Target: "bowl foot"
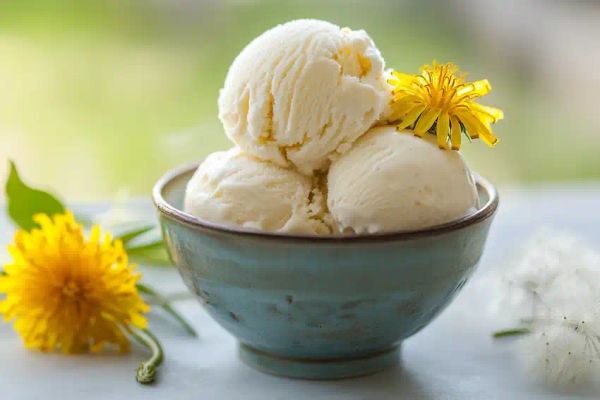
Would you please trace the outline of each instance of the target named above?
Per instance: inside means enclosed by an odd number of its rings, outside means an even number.
[[[242,361],[251,367],[270,374],[299,379],[322,380],[328,380],[348,378],[367,375],[375,373],[398,364],[400,351],[400,345],[396,345],[386,349],[359,357],[354,357],[330,359],[290,358],[258,350],[245,344],[240,344],[239,355]]]

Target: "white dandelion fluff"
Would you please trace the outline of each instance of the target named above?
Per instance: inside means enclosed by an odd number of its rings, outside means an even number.
[[[573,321],[564,317],[537,323],[531,334],[525,336],[518,342],[518,352],[520,361],[526,371],[536,379],[552,386],[574,386],[591,383],[598,372],[600,359],[600,338],[596,329],[587,327],[585,321]]]
[[[545,230],[534,237],[503,278],[505,289],[500,309],[517,317],[515,325],[531,333],[522,337],[518,344],[517,354],[526,371],[538,379],[555,386],[569,386],[591,382],[600,370],[600,255],[574,236]]]

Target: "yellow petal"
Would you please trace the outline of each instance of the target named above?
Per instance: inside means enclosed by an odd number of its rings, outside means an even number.
[[[456,117],[452,116],[450,119],[451,125],[451,141],[452,149],[455,150],[459,150],[461,145],[461,129],[460,124]]]
[[[502,110],[497,108],[483,105],[474,102],[470,102],[468,106],[470,108],[479,116],[485,116],[484,120],[489,120],[490,123],[494,123],[499,120],[503,119],[504,115]]]
[[[392,107],[394,111],[399,113],[400,116],[402,116],[413,108],[417,103],[422,103],[421,99],[417,96],[413,95],[408,95],[396,100],[392,103]]]
[[[89,239],[91,243],[98,243],[100,240],[101,233],[101,229],[99,225],[94,225],[92,228],[90,236],[90,239]]]
[[[392,78],[389,79],[396,82],[408,83],[412,82],[415,78],[415,75],[411,74],[408,74],[400,72],[394,70],[393,72],[392,70]]]
[[[471,82],[467,83],[461,86],[457,91],[457,95],[459,98],[463,98],[467,97],[471,98],[480,97],[490,92],[492,88],[491,85],[487,79]]]
[[[494,147],[499,141],[499,139],[494,135],[493,134],[490,128],[486,127],[485,134],[482,133],[481,136],[482,141],[483,141],[490,147]]]
[[[468,112],[459,112],[458,116],[465,126],[471,138],[472,138],[479,137],[487,144],[491,147],[495,146],[497,144],[498,140],[492,133],[489,127],[487,126],[477,118]],[[474,137],[473,134],[477,135]]]
[[[439,109],[430,108],[421,115],[414,130],[415,135],[421,136],[430,129],[436,120],[440,113]]]
[[[397,130],[403,130],[412,125],[417,119],[421,114],[426,107],[427,106],[419,104],[414,107],[410,112],[408,112],[401,122],[397,125]]]
[[[397,102],[393,102],[391,105],[392,112],[388,118],[389,121],[396,121],[405,119],[405,116],[416,106],[420,103],[420,99],[415,96],[406,96]]]
[[[50,217],[46,214],[38,213],[39,214],[34,214],[32,218],[34,222],[43,227],[51,227],[52,225],[52,221]]]
[[[445,112],[440,114],[437,123],[436,131],[437,141],[438,146],[442,149],[448,149],[447,141],[449,128],[449,114]]]
[[[461,121],[465,128],[466,132],[469,136],[472,139],[476,139],[479,137],[479,133],[477,129],[477,125],[474,124],[471,119],[469,119],[470,114],[463,112],[457,112],[456,114],[457,118]]]
[[[135,326],[141,329],[143,329],[147,328],[147,324],[148,324],[147,320],[144,316],[140,314],[135,313],[131,315],[132,320],[131,323]]]

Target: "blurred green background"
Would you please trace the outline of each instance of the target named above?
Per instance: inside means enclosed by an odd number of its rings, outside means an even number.
[[[193,1],[160,0],[0,1],[0,176],[6,176],[8,158],[15,159],[27,181],[45,184],[72,200],[109,199],[119,193],[133,196],[148,195],[154,181],[168,168],[202,158],[210,152],[230,147],[217,118],[216,99],[231,60],[253,38],[273,25],[297,18],[319,18],[356,29],[367,30],[383,54],[389,67],[409,72],[434,59],[440,62],[454,61],[474,79],[488,78],[495,89],[483,103],[504,108],[506,118],[493,129],[502,142],[493,150],[478,142],[463,147],[471,166],[500,184],[540,181],[600,179],[600,39],[600,4],[596,2],[485,1],[465,0],[430,2],[408,1]]]

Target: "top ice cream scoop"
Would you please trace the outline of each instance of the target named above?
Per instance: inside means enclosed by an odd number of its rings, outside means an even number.
[[[248,44],[231,65],[219,97],[219,116],[228,137],[249,154],[282,166],[293,166],[305,175],[311,175],[313,171],[326,169],[333,155],[345,151],[378,120],[389,98],[389,89],[384,72],[384,60],[365,30],[354,31],[319,20],[296,20],[275,27],[267,31]]]

